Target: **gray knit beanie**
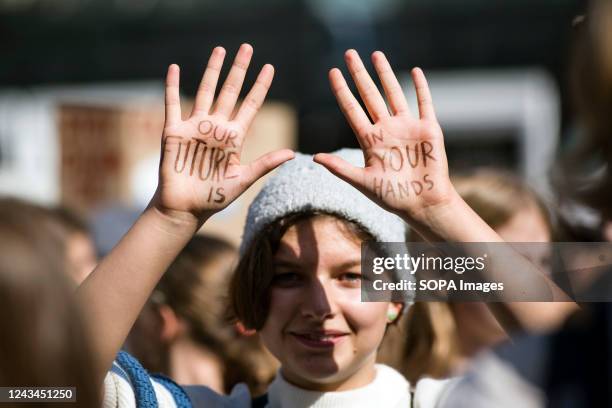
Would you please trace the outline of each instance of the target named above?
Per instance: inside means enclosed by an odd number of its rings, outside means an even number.
[[[406,229],[403,220],[397,216],[383,209],[352,186],[329,172],[326,168],[312,160],[313,156],[297,153],[295,158],[281,165],[267,181],[249,208],[240,250],[241,255],[245,252],[255,238],[268,224],[292,214],[304,211],[319,211],[336,215],[361,226],[379,242],[404,242]],[[343,149],[333,153],[354,165],[364,167],[363,153],[356,149]]]

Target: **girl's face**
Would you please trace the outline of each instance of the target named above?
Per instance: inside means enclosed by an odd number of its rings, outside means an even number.
[[[516,250],[529,260],[543,272],[549,275],[552,273],[550,264],[551,252],[551,248],[549,244],[553,238],[549,227],[540,209],[534,204],[530,204],[514,214],[507,222],[497,228],[496,231],[504,241],[512,243],[517,243]]]
[[[264,343],[281,363],[283,376],[293,384],[306,389],[325,391],[350,389],[364,386],[373,380],[376,351],[382,340],[387,322],[387,312],[399,313],[400,305],[387,303],[362,303],[360,299],[360,240],[350,234],[341,221],[329,216],[317,216],[300,222],[289,228],[282,238],[274,260],[274,276],[270,294],[270,307],[268,316],[261,333]]]

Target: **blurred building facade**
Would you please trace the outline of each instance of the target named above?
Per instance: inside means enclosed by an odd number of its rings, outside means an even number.
[[[329,151],[357,144],[329,89],[326,72],[335,65],[345,70],[342,55],[346,48],[356,48],[365,60],[375,48],[385,51],[409,95],[411,86],[407,73],[414,66],[422,66],[429,75],[433,94],[446,135],[451,167],[461,169],[486,163],[511,168],[529,177],[539,187],[546,189],[546,172],[558,141],[571,123],[566,73],[572,20],[585,6],[581,0],[462,0],[237,0],[0,0],[0,48],[4,63],[0,65],[0,192],[14,192],[41,202],[60,202],[87,210],[112,199],[140,205],[156,183],[150,176],[155,168],[162,114],[163,77],[169,62],[181,65],[181,84],[185,98],[193,97],[211,48],[220,44],[226,47],[231,58],[241,42],[253,43],[255,54],[245,84],[252,83],[260,66],[269,62],[277,68],[268,100],[272,102],[266,121],[267,147],[296,147],[305,152]]]

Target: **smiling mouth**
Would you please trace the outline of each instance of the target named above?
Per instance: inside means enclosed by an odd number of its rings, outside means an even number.
[[[307,347],[320,349],[323,348],[331,348],[343,341],[348,335],[347,333],[335,332],[290,332],[290,335],[294,338],[301,344]]]

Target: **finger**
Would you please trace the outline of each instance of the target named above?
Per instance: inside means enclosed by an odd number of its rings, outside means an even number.
[[[385,117],[389,116],[389,112],[383,98],[374,82],[367,71],[356,50],[348,50],[345,55],[345,59],[350,73],[356,85],[360,95],[364,103],[373,122],[377,122],[379,118]]]
[[[288,149],[284,149],[265,154],[247,166],[246,175],[243,181],[247,187],[251,185],[260,178],[283,163],[294,158],[295,156],[294,152]]]
[[[171,126],[181,122],[181,116],[180,97],[179,86],[180,70],[178,65],[173,64],[169,66],[166,79],[165,96],[165,127]]]
[[[420,68],[414,68],[411,73],[416,92],[420,116],[421,119],[425,119],[436,120],[436,117],[431,94],[429,88],[427,81],[423,72]]]
[[[367,133],[367,129],[372,126],[370,120],[367,116],[357,100],[352,93],[347,84],[340,70],[335,68],[330,71],[329,76],[330,84],[333,92],[343,113],[361,144],[361,138]]]
[[[212,52],[198,90],[192,112],[192,116],[198,113],[203,113],[208,114],[212,106],[216,88],[226,52],[224,48],[220,47],[216,47]]]
[[[353,186],[361,191],[364,191],[365,185],[364,169],[353,165],[341,158],[328,153],[319,153],[314,156],[313,160],[327,168],[330,172]]]
[[[214,112],[214,114],[218,114],[228,118],[232,113],[237,100],[253,53],[253,48],[248,44],[242,44],[235,58],[231,69],[221,89]]]
[[[372,56],[372,61],[382,84],[386,96],[393,114],[409,114],[409,107],[403,91],[385,55],[381,51],[376,51]]]
[[[252,121],[262,105],[273,80],[274,74],[274,69],[272,65],[266,63],[260,72],[252,88],[242,103],[236,116],[235,120],[240,123],[245,131],[250,127]]]

